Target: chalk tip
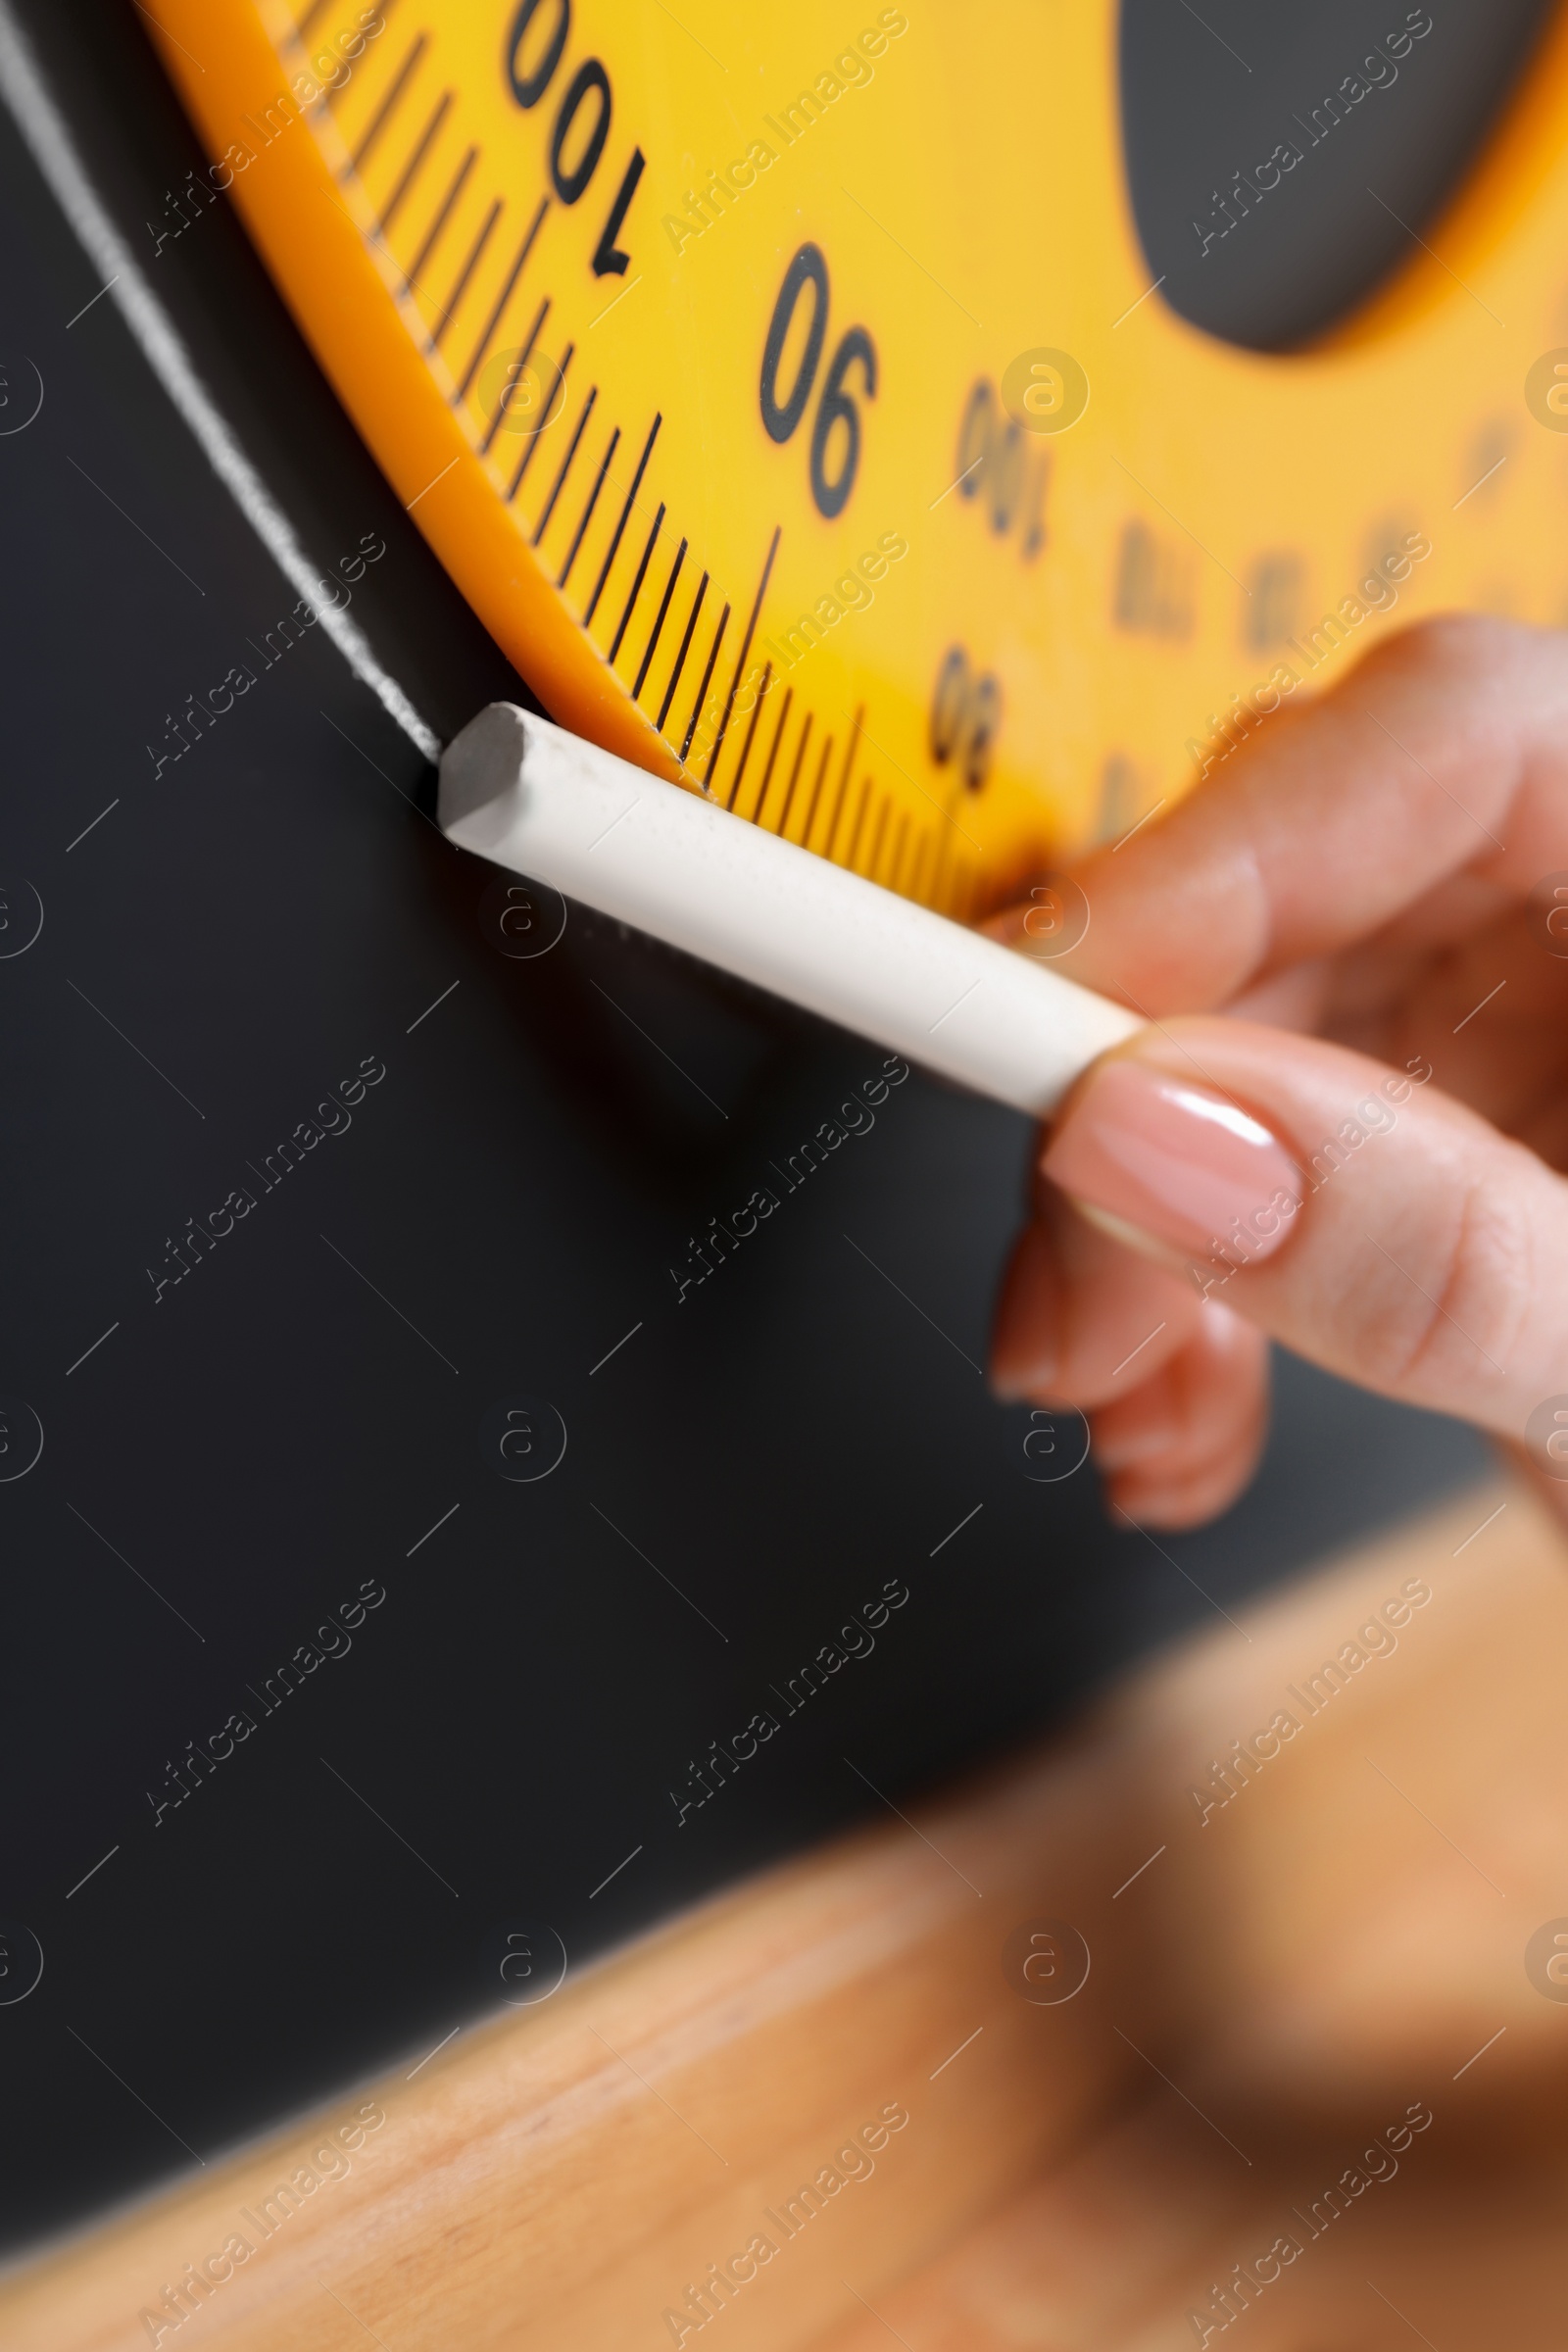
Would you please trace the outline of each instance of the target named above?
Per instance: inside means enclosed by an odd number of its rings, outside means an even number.
[[[441,830],[453,838],[462,824],[517,783],[527,744],[527,723],[524,712],[514,705],[498,701],[482,709],[449,744],[440,760],[437,815]]]

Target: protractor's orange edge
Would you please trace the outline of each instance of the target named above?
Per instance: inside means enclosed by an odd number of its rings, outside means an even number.
[[[268,268],[327,376],[400,499],[486,628],[556,720],[653,773],[680,782],[680,763],[564,612],[416,349],[314,136],[278,140],[246,169],[233,171],[231,194]],[[226,4],[220,18],[204,0],[163,0],[151,37],[215,164],[244,135],[243,117],[263,117],[308,69],[304,52],[280,59],[251,0]]]

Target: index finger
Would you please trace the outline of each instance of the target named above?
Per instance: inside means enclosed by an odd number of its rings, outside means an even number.
[[[1215,1008],[1276,970],[1333,953],[1379,929],[1447,877],[1467,869],[1524,896],[1544,872],[1568,865],[1568,636],[1493,619],[1452,616],[1420,624],[1378,647],[1329,694],[1258,720],[1191,798],[1075,869],[1092,912],[1088,933],[1057,968],[1150,1015]],[[990,926],[999,935],[1025,946],[1021,909]]]

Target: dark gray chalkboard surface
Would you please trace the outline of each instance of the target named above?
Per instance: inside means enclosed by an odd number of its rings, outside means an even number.
[[[996,1404],[981,1374],[992,1291],[1017,1218],[1031,1138],[1023,1120],[912,1076],[879,1092],[883,1054],[573,908],[542,955],[498,929],[492,874],[447,847],[430,820],[433,776],[318,634],[268,651],[293,595],[205,465],[6,122],[0,130],[0,349],[11,419],[37,373],[42,410],[0,443],[4,622],[0,1091],[6,1222],[0,1355],[3,1672],[0,2229],[13,2246],[151,2185],[397,2053],[424,2049],[490,1999],[494,1935],[521,1922],[579,1961],[735,1877],[1050,1725],[1121,1665],[1362,1528],[1475,1472],[1475,1440],[1286,1364],[1267,1468],[1242,1505],[1202,1535],[1157,1543],[1106,1524],[1090,1468],[1053,1485],[1025,1476],[1026,1415]],[[375,546],[354,605],[382,659],[445,733],[518,682],[456,597],[332,399],[223,204],[148,263],[214,393],[322,568]],[[200,158],[127,3],[65,0],[24,17],[102,196],[133,240]],[[782,1205],[738,1253],[678,1299],[690,1239],[765,1182]],[[867,1115],[808,1183],[770,1175],[856,1089]],[[239,662],[256,686],[160,769],[172,722]]]

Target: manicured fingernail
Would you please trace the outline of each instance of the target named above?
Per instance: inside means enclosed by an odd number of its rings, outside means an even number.
[[[1097,1431],[1094,1449],[1097,1463],[1103,1475],[1114,1474],[1169,1452],[1176,1443],[1179,1433],[1177,1418],[1174,1414],[1156,1419],[1152,1418],[1124,1431],[1114,1431],[1107,1437]]]
[[[1054,1137],[1043,1162],[1046,1173],[1069,1195],[1167,1244],[1207,1255],[1222,1248],[1247,1263],[1270,1255],[1287,1234],[1301,1198],[1301,1177],[1271,1131],[1223,1097],[1129,1059],[1114,1059],[1096,1073]]]
[[[1020,1239],[1003,1288],[992,1344],[991,1386],[999,1400],[1009,1403],[1048,1393],[1055,1373],[1059,1339],[1059,1277],[1051,1241],[1043,1228],[1031,1225]]]

